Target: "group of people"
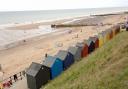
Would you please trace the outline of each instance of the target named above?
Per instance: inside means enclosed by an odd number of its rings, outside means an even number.
[[[25,78],[25,71],[23,71],[17,74],[15,74],[5,81],[4,82],[0,81],[0,89],[4,89],[5,87],[9,88],[14,84],[12,83],[16,82],[21,79],[22,80],[24,76]]]
[[[2,89],[6,87],[8,88],[12,87],[10,86],[13,85],[12,79],[13,80],[14,78],[15,83],[18,79],[17,74],[14,75],[4,82],[2,83],[1,81],[0,88],[1,89]]]

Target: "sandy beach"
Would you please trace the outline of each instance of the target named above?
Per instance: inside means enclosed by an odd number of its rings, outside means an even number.
[[[0,50],[1,48],[0,55],[0,64],[2,65],[2,69],[4,72],[4,78],[7,78],[12,75],[26,69],[32,62],[36,62],[41,63],[44,59],[45,52],[46,53],[50,55],[55,55],[58,51],[58,50],[62,49],[64,50],[76,43],[82,41],[83,39],[87,39],[91,36],[98,34],[100,32],[109,28],[115,24],[122,22],[124,22],[127,15],[128,14],[119,14],[119,15],[99,16],[95,17],[97,16],[92,17],[95,19],[90,19],[85,17],[80,18],[80,20],[77,18],[73,18],[78,20],[72,20],[74,19],[56,21],[44,23],[37,23],[18,25],[13,25],[9,27],[3,28],[1,28],[0,33],[0,42],[3,44],[0,44]],[[78,24],[83,23],[81,24],[90,23],[101,23],[101,22],[105,24],[110,24],[112,25],[98,26],[93,26],[73,27],[68,27],[64,28],[52,29],[50,28],[50,24],[63,24],[61,23],[65,24],[69,23],[74,24]],[[60,44],[62,44],[61,48],[57,46]],[[78,38],[76,38],[76,36],[78,33]],[[72,33],[69,33],[69,31],[72,31]],[[24,41],[25,39],[25,43]]]

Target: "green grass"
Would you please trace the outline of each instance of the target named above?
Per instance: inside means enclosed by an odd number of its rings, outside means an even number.
[[[111,40],[105,44],[105,45],[98,49],[87,57],[78,62],[77,62],[70,67],[69,69],[64,72],[58,77],[55,79],[51,81],[43,88],[41,89],[128,89],[128,32],[121,32]]]

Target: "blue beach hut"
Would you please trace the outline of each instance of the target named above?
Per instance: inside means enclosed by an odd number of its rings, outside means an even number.
[[[69,67],[74,63],[74,59],[73,55],[69,52],[64,50],[60,50],[55,56],[57,58],[61,59],[63,63],[63,69],[65,70]]]
[[[58,76],[59,75],[60,75],[63,70],[63,62],[58,58],[50,56],[48,56],[48,58],[47,56],[43,62],[43,65],[48,67],[50,70],[50,78],[51,80]]]
[[[91,38],[87,39],[89,40],[84,40],[84,41],[88,46],[88,54],[94,51],[95,49],[95,44]]]

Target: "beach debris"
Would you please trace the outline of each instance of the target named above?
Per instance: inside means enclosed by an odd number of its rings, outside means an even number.
[[[68,33],[71,34],[72,32],[72,30],[69,30]]]
[[[57,26],[55,24],[51,24],[51,28],[55,28]]]
[[[55,47],[62,47],[63,45],[63,43],[61,42],[56,42],[55,45]]]
[[[26,42],[26,40],[23,40],[23,42]]]

